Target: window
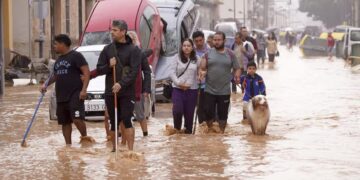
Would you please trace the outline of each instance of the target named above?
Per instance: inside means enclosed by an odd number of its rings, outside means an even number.
[[[352,30],[351,33],[350,37],[351,41],[360,41],[360,30]]]
[[[153,18],[155,14],[155,10],[152,7],[148,6],[144,9],[144,11],[140,21],[140,40],[142,48],[148,48],[150,40],[152,30],[153,22]]]
[[[140,22],[140,40],[142,48],[148,48],[149,43],[151,34],[151,30],[149,25],[147,21],[144,16],[142,16]]]
[[[166,43],[166,48],[164,54],[166,56],[171,56],[177,53],[178,51],[179,45],[177,33],[176,28],[177,17],[175,15],[177,12],[177,10],[173,8],[159,8],[160,13],[161,17],[165,20],[167,24],[166,29],[165,39]]]
[[[66,22],[66,33],[69,34],[70,34],[70,0],[66,0],[65,4],[66,8],[65,6],[66,15],[65,22],[66,20],[65,24]]]

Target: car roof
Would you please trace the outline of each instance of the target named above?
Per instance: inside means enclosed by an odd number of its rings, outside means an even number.
[[[76,48],[76,51],[80,52],[93,51],[102,51],[103,49],[106,45],[104,44],[100,45],[94,45],[84,46],[80,46]]]
[[[120,19],[120,18],[126,21],[128,26],[128,29],[135,29],[135,27],[138,10],[143,0],[131,0],[130,4],[128,0],[100,0],[102,1],[98,1],[92,14],[89,20],[86,30],[88,32],[94,32],[108,30],[110,26],[111,21],[115,19]]]

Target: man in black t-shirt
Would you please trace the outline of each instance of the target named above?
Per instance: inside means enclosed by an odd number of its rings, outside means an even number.
[[[69,37],[63,33],[59,35],[55,36],[54,48],[56,53],[60,54],[54,65],[54,74],[50,79],[48,85],[56,82],[55,93],[56,91],[57,108],[56,112],[58,120],[58,124],[62,125],[62,129],[66,144],[68,145],[72,143],[71,139],[72,123],[75,124],[81,135],[81,141],[87,141],[94,142],[93,138],[87,135],[86,125],[84,121],[85,116],[84,101],[87,96],[86,92],[90,77],[90,73],[88,65],[81,53],[70,49],[71,41]],[[41,88],[41,92],[46,92],[46,88],[45,83]],[[79,78],[82,76],[83,81]]]

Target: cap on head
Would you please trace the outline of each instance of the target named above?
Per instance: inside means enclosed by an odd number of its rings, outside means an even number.
[[[113,20],[112,22],[112,26],[119,28],[121,30],[126,30],[127,31],[128,30],[128,26],[126,22],[127,21],[121,20]]]

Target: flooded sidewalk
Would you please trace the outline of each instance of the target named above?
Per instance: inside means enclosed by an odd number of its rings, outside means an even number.
[[[96,139],[95,144],[80,144],[79,134],[76,128],[73,128],[73,145],[66,148],[62,135],[61,128],[56,121],[49,120],[49,91],[44,99],[27,141],[28,147],[22,149],[20,142],[33,113],[40,94],[37,86],[15,87],[6,87],[6,96],[0,99],[0,179],[358,179],[360,174],[360,74],[353,74],[341,59],[330,61],[325,58],[302,59],[298,51],[290,52],[281,48],[281,55],[273,69],[266,64],[257,71],[265,80],[271,116],[266,136],[255,136],[251,134],[250,126],[240,123],[242,116],[242,105],[241,94],[233,94],[231,98],[231,109],[228,126],[224,135],[202,133],[199,127],[196,135],[176,135],[166,136],[164,130],[166,124],[172,125],[171,104],[163,103],[157,104],[156,115],[149,120],[149,137],[142,137],[141,127],[136,122],[135,154],[130,154],[121,148],[116,161],[111,149],[111,144],[107,142],[103,122],[87,122],[88,134]]]

